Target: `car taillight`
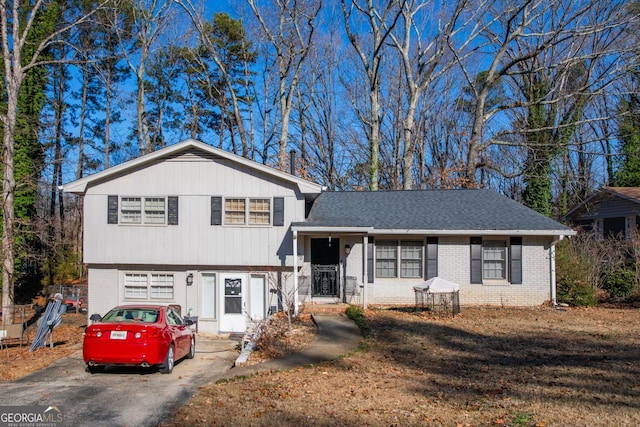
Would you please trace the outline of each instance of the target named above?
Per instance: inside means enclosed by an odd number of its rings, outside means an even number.
[[[84,335],[88,337],[95,337],[100,338],[102,335],[102,331],[96,330],[98,331],[89,329],[85,331]]]

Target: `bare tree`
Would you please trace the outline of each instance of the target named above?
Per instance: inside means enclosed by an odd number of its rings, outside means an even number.
[[[416,122],[418,106],[424,92],[431,84],[454,66],[453,58],[445,58],[448,49],[447,41],[462,31],[462,27],[457,27],[457,22],[463,10],[469,2],[465,0],[461,0],[451,3],[443,3],[431,1],[409,0],[402,5],[400,22],[396,27],[397,31],[391,32],[389,35],[400,57],[404,74],[406,89],[406,105],[402,120],[404,145],[402,155],[402,189],[412,189],[412,171],[414,162]],[[428,18],[427,22],[422,21],[426,15]]]
[[[313,43],[313,36],[316,28],[315,21],[321,7],[322,3],[311,0],[301,1],[275,0],[269,10],[259,8],[256,0],[245,0],[258,21],[263,35],[271,46],[275,56],[274,60],[277,70],[278,80],[276,94],[279,101],[280,123],[280,131],[277,166],[284,171],[286,163],[290,121],[294,105],[296,91],[299,83],[301,69],[309,54]]]
[[[372,0],[366,0],[362,2],[355,0],[341,0],[343,16],[346,34],[351,44],[357,53],[366,75],[369,105],[368,110],[357,114],[364,123],[368,131],[369,147],[369,190],[378,190],[379,172],[380,128],[380,120],[381,112],[380,105],[381,71],[384,54],[383,49],[390,32],[394,27],[401,15],[404,0],[399,1],[395,0],[386,2],[385,7],[377,7]],[[369,32],[360,32],[356,31],[357,21],[361,17],[366,20]]]

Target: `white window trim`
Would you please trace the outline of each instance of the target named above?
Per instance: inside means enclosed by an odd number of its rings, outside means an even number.
[[[509,278],[509,258],[510,248],[509,241],[510,240],[506,239],[497,238],[488,240],[483,239],[482,244],[482,276],[483,284],[500,283],[504,283],[508,282]],[[485,276],[485,262],[494,261],[485,259],[485,249],[487,248],[487,244],[493,242],[504,243],[504,257],[503,264],[504,262],[503,274],[503,278],[490,278]]]
[[[138,301],[164,301],[171,302],[175,301],[176,290],[175,277],[175,273],[171,272],[132,272],[123,272],[123,296],[125,300]],[[171,296],[162,297],[154,296],[153,288],[171,288]],[[153,278],[161,276],[171,278],[171,286],[158,286],[158,284],[154,282]],[[137,277],[146,277],[143,286],[143,281],[133,282],[128,283],[127,278],[128,276]],[[128,289],[134,289],[145,290],[144,296],[136,296],[128,291]]]
[[[168,223],[168,196],[149,196],[129,195],[127,196],[120,196],[119,201],[118,215],[119,221],[119,225],[132,226],[138,226],[142,225],[147,226],[166,226]],[[145,211],[146,199],[162,199],[164,204],[163,215],[163,222],[158,222],[148,221]],[[123,213],[124,207],[124,199],[140,199],[140,208],[139,212],[140,220],[139,222],[129,221],[125,221],[124,219],[126,215]]]
[[[273,225],[273,199],[269,197],[224,197],[222,204],[222,220],[224,225],[229,226],[242,227],[240,226],[253,227],[268,227]],[[227,200],[244,200],[244,222],[233,223],[227,222]],[[265,213],[268,211],[251,211],[251,202],[256,200],[264,200],[268,202],[269,206],[268,215],[269,215],[269,219],[267,223],[255,223],[251,222],[251,216],[252,212]],[[240,211],[231,211],[235,213]]]
[[[423,278],[425,273],[424,271],[425,253],[425,244],[424,240],[398,239],[385,239],[383,240],[376,240],[375,244],[374,269],[375,278],[388,279],[399,279],[414,280]],[[378,246],[380,242],[394,242],[396,251],[395,262],[395,272],[393,276],[378,276]],[[402,248],[406,246],[407,243],[419,243],[419,247],[421,252],[420,259],[420,272],[419,276],[404,276],[402,273],[402,265],[403,259],[402,254]],[[411,258],[403,260],[410,261],[415,259]]]

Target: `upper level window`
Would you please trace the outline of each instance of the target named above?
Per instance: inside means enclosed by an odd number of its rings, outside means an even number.
[[[506,266],[507,260],[506,245],[506,241],[483,241],[483,279],[506,279]]]
[[[227,198],[229,199],[225,199],[225,224],[245,224],[245,214],[246,206],[245,199],[231,199]]]
[[[121,197],[120,220],[121,224],[166,224],[166,201],[164,197]]]
[[[263,198],[225,198],[225,209],[224,216],[226,225],[242,225],[246,224],[253,225],[269,225],[271,221],[271,199]]]

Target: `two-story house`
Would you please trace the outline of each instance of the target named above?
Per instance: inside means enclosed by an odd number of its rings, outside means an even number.
[[[329,192],[320,185],[193,140],[187,140],[62,186],[65,192],[84,197],[84,261],[88,268],[88,313],[103,313],[117,304],[146,301],[181,305],[183,313],[198,317],[199,330],[213,332],[244,332],[248,318],[261,318],[284,305],[296,310],[304,303],[339,301],[367,305],[414,304],[414,286],[435,275],[460,284],[460,304],[492,304],[528,306],[555,300],[555,243],[574,231],[490,190],[448,190],[356,192]]]

